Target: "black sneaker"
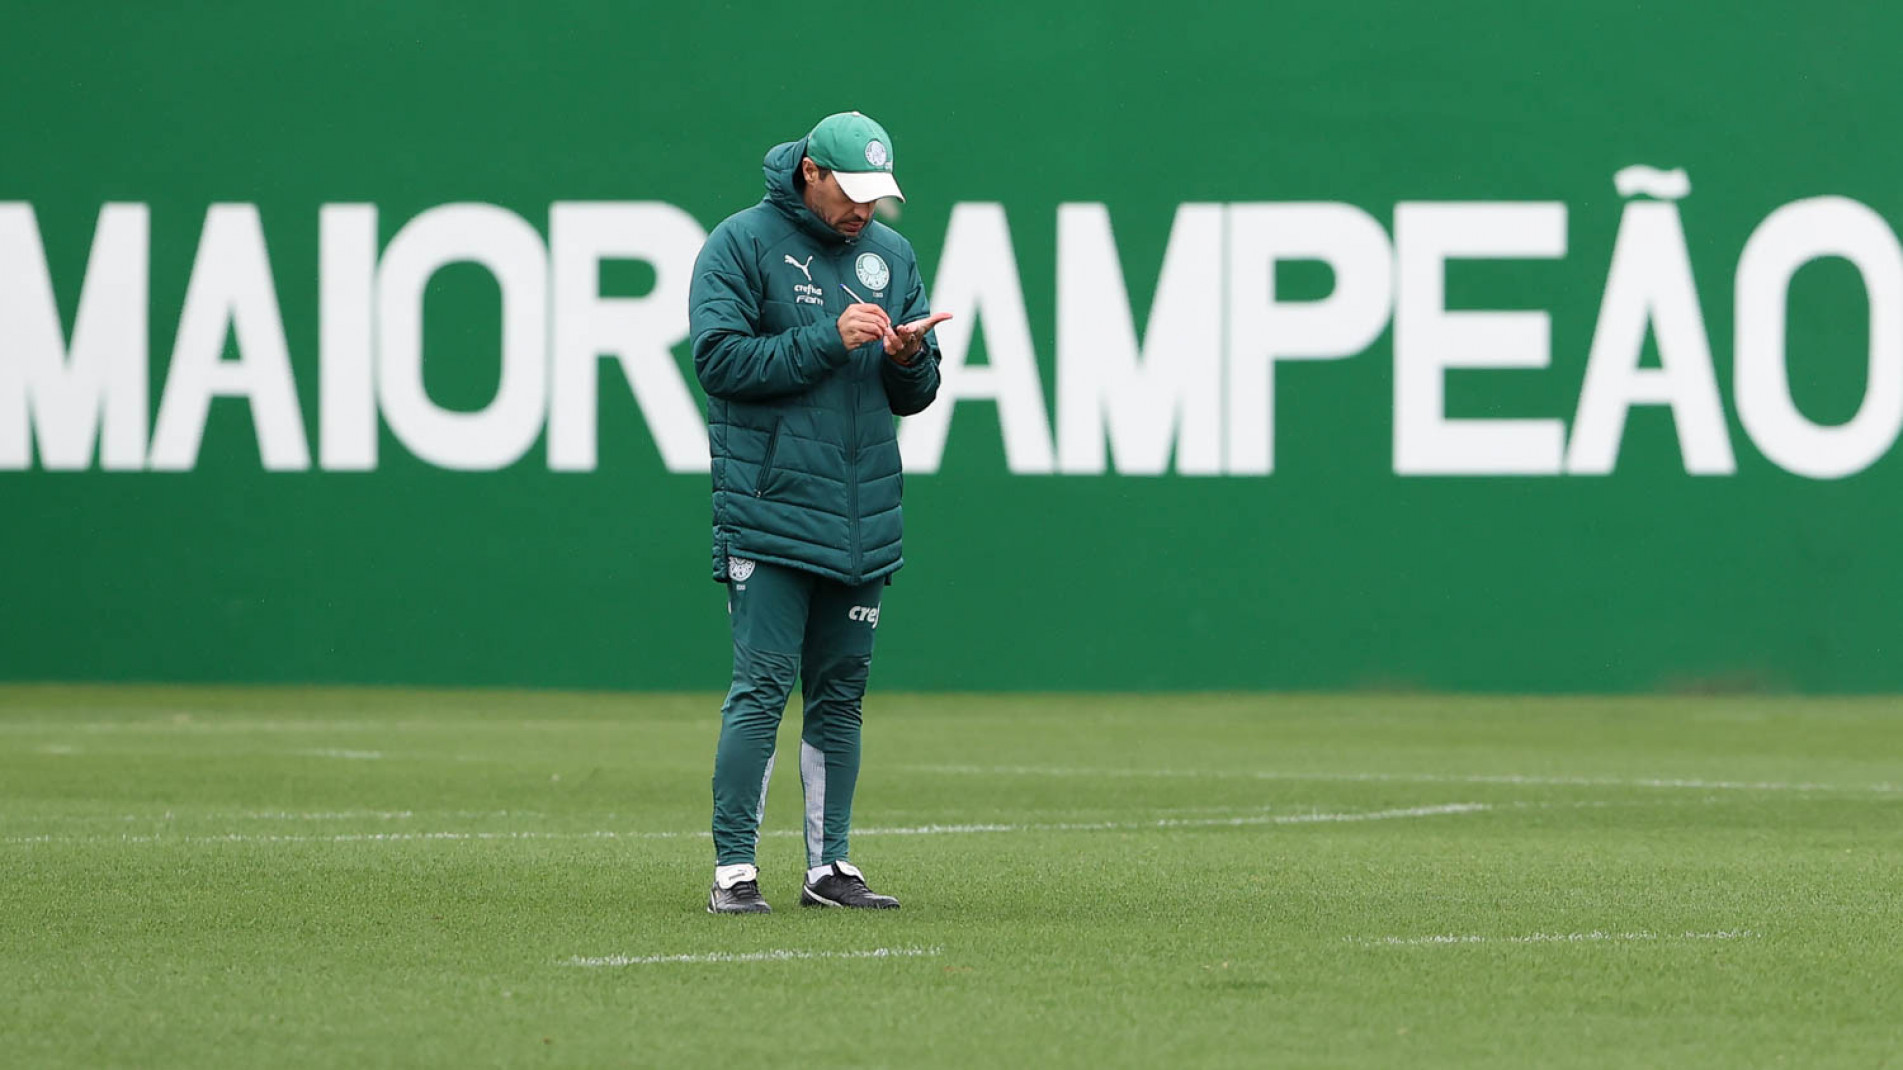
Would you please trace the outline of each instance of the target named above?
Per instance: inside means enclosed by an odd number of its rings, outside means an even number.
[[[815,881],[811,881],[804,886],[800,901],[802,906],[858,908],[863,909],[898,909],[901,905],[896,898],[876,893],[869,889],[859,870],[845,862],[835,862]]]
[[[756,877],[750,875],[724,888],[716,881],[711,890],[707,909],[709,913],[722,914],[771,913],[771,908],[761,895]]]

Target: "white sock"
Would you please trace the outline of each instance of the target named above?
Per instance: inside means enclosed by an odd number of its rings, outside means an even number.
[[[864,879],[862,872],[848,862],[842,860],[838,862],[810,868],[807,871],[806,882],[809,886],[836,868],[839,872]]]
[[[731,864],[733,865],[717,866],[715,872],[715,885],[724,890],[729,889],[741,881],[754,881],[758,880],[756,867],[752,864]]]

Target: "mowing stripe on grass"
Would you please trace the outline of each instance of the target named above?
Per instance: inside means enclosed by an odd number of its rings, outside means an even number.
[[[71,823],[75,824],[168,823],[205,823],[227,821],[322,822],[373,821],[377,822],[408,821],[419,817],[449,819],[541,819],[549,816],[545,811],[505,810],[486,811],[350,810],[305,812],[291,811],[235,811],[181,812],[168,811],[140,814],[0,814],[0,823]],[[1163,807],[1149,809],[1152,814],[1261,814],[1275,808],[1267,805]],[[612,811],[577,815],[616,820],[623,816]]]
[[[1848,785],[1808,782],[1738,781],[1671,778],[1631,778],[1505,774],[1441,774],[1425,773],[1307,772],[1088,768],[1027,766],[913,765],[904,767],[909,772],[951,775],[1009,775],[1035,777],[1238,779],[1276,781],[1437,783],[1548,786],[1621,787],[1662,789],[1903,794],[1903,784],[1884,783]]]
[[[1449,934],[1412,937],[1390,936],[1377,938],[1347,937],[1346,942],[1367,947],[1455,946],[1481,944],[1560,944],[1616,942],[1725,940],[1756,939],[1761,935],[1751,930],[1726,930],[1707,932],[1687,932],[1680,934],[1662,934],[1646,931],[1615,933],[1596,930],[1589,932],[1557,933],[1536,933],[1512,936],[1491,936],[1475,934]]]
[[[596,830],[576,832],[542,831],[459,831],[316,834],[253,834],[72,836],[46,834],[0,837],[0,844],[20,845],[57,843],[194,844],[241,843],[247,844],[545,840],[627,840],[709,838],[710,832]],[[1114,822],[936,825],[853,830],[856,836],[904,835],[909,836],[996,833],[1130,831],[1381,821],[1483,812],[1493,808],[1486,803],[1459,803],[1375,811],[1266,814],[1224,818],[1178,819]],[[764,835],[775,837],[800,836],[801,830],[765,830]]]
[[[562,965],[591,968],[671,964],[707,964],[783,961],[819,959],[873,959],[938,956],[942,951],[942,947],[924,947],[876,948],[867,950],[838,951],[774,950],[758,952],[718,952],[691,954],[636,956],[616,955],[597,957],[576,956],[562,961]]]

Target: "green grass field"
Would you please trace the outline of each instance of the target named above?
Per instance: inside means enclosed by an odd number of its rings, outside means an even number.
[[[9,687],[0,697],[0,1064],[8,1067],[597,1066],[1903,1066],[1903,701],[1746,698],[1564,699],[1228,696],[1010,697],[874,695],[853,857],[904,909],[867,915],[797,908],[799,786],[788,762],[774,779],[761,866],[773,916],[713,918],[704,912],[715,697],[342,691]]]

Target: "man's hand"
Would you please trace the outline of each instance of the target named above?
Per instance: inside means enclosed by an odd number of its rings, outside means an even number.
[[[889,316],[881,306],[868,303],[856,303],[849,306],[837,320],[838,331],[844,345],[850,350],[874,340],[885,339],[888,353],[897,341]]]
[[[917,321],[890,329],[884,334],[884,345],[887,356],[901,364],[909,364],[921,349],[925,334],[939,323],[952,318],[952,313],[936,313],[926,319]]]

